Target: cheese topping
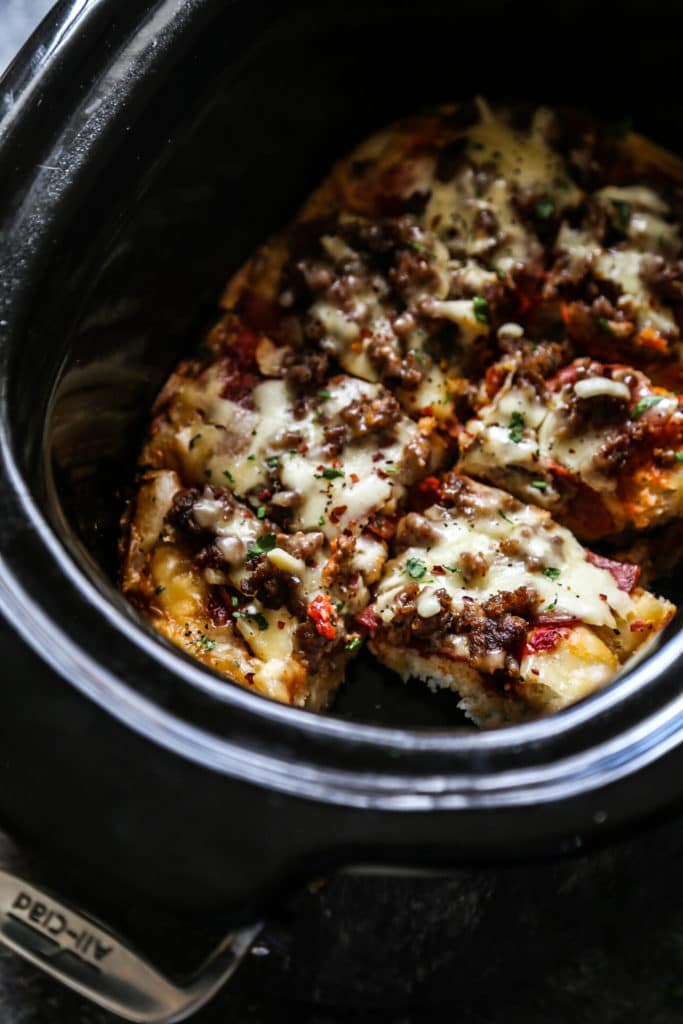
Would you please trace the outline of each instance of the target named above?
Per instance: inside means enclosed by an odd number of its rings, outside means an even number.
[[[401,417],[383,444],[375,431],[344,444],[340,457],[331,457],[325,432],[343,423],[342,415],[354,402],[362,405],[382,396],[381,387],[349,377],[338,377],[329,382],[321,396],[306,405],[303,414],[295,407],[284,380],[266,380],[253,390],[253,411],[242,408],[238,403],[216,398],[217,384],[210,376],[205,387],[196,383],[187,387],[197,418],[178,433],[178,451],[190,480],[227,487],[241,499],[262,487],[273,491],[273,480],[278,481],[273,500],[276,504],[280,492],[294,495],[289,522],[291,529],[322,529],[331,539],[346,529],[360,530],[372,513],[396,503],[405,492],[406,448],[419,437],[418,427],[406,417]],[[210,525],[211,509],[202,505],[198,514]]]
[[[478,417],[467,424],[465,445],[459,465],[463,471],[506,487],[518,496],[571,517],[571,498],[568,507],[559,511],[560,496],[557,469],[568,471],[599,495],[612,516],[615,531],[626,526],[633,513],[619,497],[619,489],[642,464],[632,471],[622,458],[604,458],[605,451],[621,437],[626,452],[634,452],[640,443],[650,460],[651,441],[630,439],[638,420],[670,426],[669,444],[675,444],[675,437],[683,428],[683,416],[676,396],[653,390],[644,376],[624,367],[613,367],[608,377],[593,364],[593,369],[581,368],[585,376],[541,396],[532,385],[516,381],[512,372],[491,404],[480,410]],[[683,507],[683,464],[671,455],[668,465],[657,467],[655,492],[644,498],[644,526],[677,515]],[[595,419],[588,410],[575,425],[571,420],[577,402],[595,403]],[[619,403],[605,422],[603,402],[610,399]],[[642,480],[638,489],[645,491]]]
[[[468,599],[483,602],[499,593],[512,592],[523,586],[532,588],[538,596],[538,612],[579,620],[594,626],[615,627],[617,617],[626,618],[631,608],[631,597],[619,588],[611,573],[588,562],[586,552],[569,531],[554,523],[546,512],[531,506],[510,507],[509,498],[502,492],[478,486],[472,501],[474,514],[434,506],[425,514],[435,538],[429,546],[410,546],[391,566],[378,590],[376,610],[383,622],[390,623],[396,612],[395,601],[399,592],[412,581],[419,585],[418,614],[428,617],[438,613],[436,591],[445,590],[455,610],[463,609]],[[479,565],[487,567],[481,574],[471,575],[465,555],[478,556]],[[434,574],[434,566],[446,571]]]

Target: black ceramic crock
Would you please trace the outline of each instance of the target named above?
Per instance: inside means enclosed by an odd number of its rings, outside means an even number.
[[[0,145],[0,820],[48,872],[52,891],[117,927],[120,907],[140,906],[147,913],[210,914],[238,930],[257,920],[268,906],[305,880],[347,865],[450,869],[561,857],[608,843],[676,804],[683,790],[683,637],[677,617],[659,650],[624,678],[575,707],[544,721],[491,733],[474,732],[454,711],[453,700],[395,682],[361,656],[333,712],[325,717],[285,708],[226,683],[166,644],[125,603],[115,588],[117,526],[152,397],[180,355],[191,349],[212,317],[221,285],[261,239],[287,221],[333,160],[369,131],[430,102],[482,93],[588,106],[610,119],[631,115],[639,130],[674,148],[683,148],[677,61],[679,15],[643,18],[641,3],[509,4],[348,2],[342,5],[206,0],[64,0],[47,19],[1,81]],[[46,936],[46,913],[32,923],[17,904],[13,945],[22,947],[21,923]]]

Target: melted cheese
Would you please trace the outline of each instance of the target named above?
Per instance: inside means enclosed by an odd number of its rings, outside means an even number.
[[[681,243],[679,225],[667,220],[671,213],[669,206],[653,189],[640,185],[624,187],[608,186],[595,192],[595,197],[613,219],[616,217],[619,226],[638,250],[670,256],[676,254],[680,249]]]
[[[355,402],[365,403],[381,395],[379,386],[349,377],[337,377],[328,383],[325,399],[310,404],[304,416],[298,416],[284,380],[268,380],[258,385],[253,391],[253,411],[245,410],[237,403],[216,398],[217,385],[210,377],[206,389],[193,382],[191,402],[205,422],[196,419],[177,433],[177,447],[188,477],[196,483],[207,482],[231,489],[240,499],[268,484],[273,475],[278,476],[282,490],[297,494],[289,523],[290,529],[322,529],[331,539],[347,528],[359,532],[371,514],[400,500],[405,490],[402,478],[406,447],[418,436],[418,427],[406,417],[397,423],[395,438],[378,449],[376,434],[345,444],[339,460],[332,459],[326,446],[325,429],[341,422],[341,413]],[[211,527],[212,506],[201,503],[199,509],[200,525]],[[299,438],[294,445],[286,440],[293,432]]]
[[[638,416],[667,421],[680,430],[679,402],[675,396],[652,391],[644,377],[638,377],[626,368],[614,367],[609,377],[595,370],[590,375],[541,397],[531,385],[516,384],[512,372],[492,403],[481,410],[477,418],[467,424],[464,449],[459,464],[461,470],[505,487],[518,496],[571,518],[571,508],[563,507],[555,473],[557,465],[571,472],[599,495],[611,515],[617,530],[626,527],[635,510],[625,506],[619,497],[619,484],[625,480],[624,470],[618,473],[611,469],[609,461],[601,458],[602,448],[620,432],[627,434],[633,408],[644,398],[657,398],[653,405],[640,409]],[[668,467],[657,469],[656,483],[650,496],[645,495],[645,480],[640,484],[642,509],[638,513],[640,526],[648,526],[679,514],[683,504],[683,467],[677,462]],[[582,401],[599,403],[607,397],[625,401],[621,426],[618,419],[605,426],[591,426],[590,420],[579,429],[571,429],[569,417],[574,396]],[[518,418],[515,430],[511,426],[515,414]]]
[[[479,97],[480,122],[467,130],[468,154],[475,163],[495,167],[493,180],[483,186],[475,170],[468,166],[449,182],[433,181],[430,199],[424,215],[424,224],[444,240],[455,236],[469,259],[484,258],[498,271],[505,272],[517,263],[540,255],[540,246],[536,237],[521,221],[514,204],[515,195],[538,193],[551,203],[554,211],[561,212],[579,204],[582,194],[570,177],[562,157],[547,142],[551,112],[541,109],[535,113],[530,133],[516,132]],[[501,237],[490,256],[491,240],[476,230],[477,217],[484,211],[494,214]]]
[[[661,302],[646,284],[643,272],[654,251],[677,249],[680,243],[670,235],[672,226],[663,222],[657,227],[652,219],[646,223],[647,214],[631,214],[629,242],[612,249],[603,249],[598,241],[586,229],[574,229],[563,223],[556,242],[556,250],[564,256],[571,271],[578,273],[585,266],[590,268],[596,279],[616,285],[620,292],[617,304],[639,329],[649,327],[666,335],[677,337],[679,332],[672,310]],[[602,190],[603,198],[618,193],[628,193],[632,190],[611,188]],[[666,233],[669,241],[661,242]]]
[[[484,602],[492,596],[524,586],[529,587],[538,594],[538,610],[577,619],[593,626],[615,627],[617,618],[625,618],[632,599],[619,589],[613,576],[606,570],[598,568],[586,560],[586,552],[569,531],[554,523],[547,513],[534,507],[518,505],[511,510],[507,494],[474,484],[473,516],[435,506],[426,513],[436,539],[428,546],[411,546],[393,562],[378,591],[376,609],[381,619],[388,624],[394,617],[396,595],[413,580],[419,585],[418,614],[436,615],[435,593],[444,589],[456,610],[462,609],[468,599]],[[464,555],[478,555],[486,561],[486,571],[464,582],[468,571]],[[445,575],[433,573],[433,566],[445,568]],[[500,546],[507,541],[505,552]]]

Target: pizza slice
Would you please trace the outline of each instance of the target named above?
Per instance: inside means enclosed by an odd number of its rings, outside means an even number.
[[[158,631],[190,655],[224,676],[274,700],[315,710],[324,708],[343,679],[346,663],[362,642],[355,618],[370,602],[368,587],[377,579],[386,557],[385,544],[369,535],[333,547],[321,531],[283,533],[278,525],[237,502],[227,489],[207,484],[200,488],[185,487],[174,470],[152,470],[143,475],[128,528],[123,574],[123,590]]]
[[[674,606],[637,586],[638,568],[602,558],[583,548],[569,531],[554,522],[548,512],[520,502],[505,493],[452,472],[441,483],[438,501],[420,514],[411,512],[401,520],[396,533],[397,556],[387,563],[372,606],[364,618],[371,632],[370,648],[380,661],[406,678],[414,676],[424,679],[434,688],[449,687],[459,695],[461,708],[480,726],[493,727],[560,710],[601,687],[643,654],[674,615]]]
[[[683,409],[680,396],[653,385],[644,374],[620,364],[605,365],[586,358],[575,360],[558,371],[543,355],[550,346],[525,344],[525,351],[509,358],[488,374],[489,385],[497,389],[461,433],[460,471],[506,489],[518,497],[544,507],[584,540],[613,539],[630,532],[654,529],[679,518],[683,513]]]
[[[248,321],[275,333],[302,332],[306,343],[333,358],[347,373],[390,386],[410,416],[429,416],[446,432],[467,407],[471,386],[496,355],[496,329],[528,311],[542,292],[545,242],[558,226],[561,215],[581,202],[582,192],[573,182],[554,140],[558,130],[551,112],[543,108],[517,126],[513,111],[493,111],[483,99],[467,104],[451,104],[401,122],[369,139],[336,167],[284,235],[272,240],[228,286],[223,303]]]
[[[683,382],[681,328],[683,321],[683,242],[677,217],[664,196],[665,190],[640,184],[606,185],[590,194],[584,218],[578,226],[563,222],[554,246],[556,260],[546,284],[546,298],[557,298],[566,330],[583,351],[606,361],[621,361],[644,369],[659,382],[678,389]]]
[[[232,315],[211,332],[208,357],[183,363],[159,396],[151,431],[141,457],[142,477],[124,536],[122,587],[161,633],[216,670],[274,699],[311,708],[322,708],[343,677],[345,663],[361,642],[357,619],[370,602],[369,587],[376,581],[387,556],[386,543],[410,486],[439,462],[444,449],[402,413],[395,399],[379,385],[341,375],[320,380],[305,357],[288,363],[288,351],[247,329]]]

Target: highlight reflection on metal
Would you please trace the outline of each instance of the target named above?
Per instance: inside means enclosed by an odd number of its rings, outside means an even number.
[[[229,978],[249,949],[261,926],[255,925],[232,932],[184,985],[180,986],[163,976],[150,964],[126,946],[121,940],[26,881],[5,871],[0,871],[0,941],[54,977],[111,1012],[138,1024],[171,1024],[185,1019],[207,1002]]]

